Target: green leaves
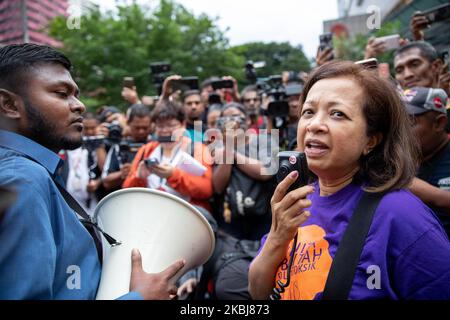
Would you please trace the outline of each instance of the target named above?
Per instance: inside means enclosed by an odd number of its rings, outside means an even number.
[[[240,82],[244,81],[244,64],[247,59],[268,61],[270,66],[266,71],[271,74],[287,70],[309,70],[309,64],[300,48],[294,48],[287,43],[279,44],[250,44],[231,49],[229,42],[223,31],[217,26],[217,21],[204,14],[196,16],[181,5],[171,0],[161,0],[158,7],[150,9],[133,4],[129,6],[119,6],[116,12],[102,12],[97,8],[81,19],[81,29],[68,30],[65,18],[56,18],[49,27],[51,35],[63,42],[63,50],[71,60],[74,66],[74,76],[83,94],[82,99],[91,110],[104,105],[115,105],[124,109],[126,105],[121,96],[122,80],[126,75],[134,77],[140,95],[152,95],[156,94],[149,68],[150,63],[160,61],[170,62],[172,66],[172,74],[179,74],[183,76],[197,76],[202,80],[210,76],[219,76],[232,75]],[[282,58],[277,66],[273,57],[278,55]]]

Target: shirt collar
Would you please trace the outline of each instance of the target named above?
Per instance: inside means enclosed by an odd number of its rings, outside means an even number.
[[[61,165],[62,161],[57,154],[32,140],[24,136],[8,131],[0,130],[0,146],[4,147],[25,155],[43,166],[53,175],[55,175],[57,168]]]

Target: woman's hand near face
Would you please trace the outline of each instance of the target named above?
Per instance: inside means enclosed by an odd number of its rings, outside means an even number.
[[[286,194],[288,189],[298,178],[298,172],[294,171],[289,174],[277,187],[271,200],[272,216],[272,224],[269,236],[270,238],[280,244],[284,244],[287,243],[293,239],[297,231],[298,227],[306,221],[310,215],[309,211],[304,210],[312,205],[311,200],[305,198],[306,196],[314,192],[314,187],[310,186],[305,186],[292,191]]]

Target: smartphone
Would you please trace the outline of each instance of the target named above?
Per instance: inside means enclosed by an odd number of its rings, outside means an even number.
[[[355,64],[357,64],[361,65],[366,69],[378,69],[378,60],[375,58],[372,58],[368,59],[355,62]]]
[[[450,51],[444,51],[440,54],[442,61],[443,59],[444,64],[448,63],[447,64],[447,71],[450,72]]]
[[[396,34],[392,35],[381,37],[375,39],[376,42],[379,42],[383,41],[384,43],[385,49],[386,51],[391,50],[398,49],[400,46],[400,39],[401,39],[399,34]]]
[[[147,158],[149,159],[145,159],[144,162],[147,167],[151,167],[155,166],[159,164],[159,160],[155,158]]]
[[[214,93],[210,93],[208,97],[208,105],[220,104],[220,105],[222,104],[222,100],[219,94],[212,92]]]
[[[430,24],[434,24],[433,23],[445,20],[450,19],[450,4],[444,4],[423,12],[422,13],[427,19],[429,23]]]
[[[234,84],[232,80],[215,80],[211,82],[211,87],[212,85],[213,90],[224,89],[232,89],[234,86]]]
[[[319,36],[319,40],[320,46],[319,44],[320,51],[324,51],[325,49],[329,48],[333,49],[333,34],[331,33],[324,33]]]
[[[290,187],[287,192],[288,193],[300,187],[307,185],[309,180],[309,170],[307,165],[307,161],[305,153],[296,151],[284,151],[277,154],[278,159],[279,167],[276,177],[279,184],[283,180],[293,171],[298,171],[299,175],[297,179]]]
[[[171,86],[173,90],[177,91],[179,90],[183,91],[194,90],[198,90],[199,86],[198,77],[191,76],[193,77],[184,77],[178,80],[174,80],[171,82]]]
[[[171,70],[171,66],[170,63],[164,62],[156,62],[150,64],[151,73],[154,74],[159,74],[168,72]]]
[[[128,88],[133,89],[133,88],[135,85],[134,78],[132,77],[124,77],[123,80],[123,87],[124,87]]]

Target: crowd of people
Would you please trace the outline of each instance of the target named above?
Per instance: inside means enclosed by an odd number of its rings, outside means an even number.
[[[1,205],[0,236],[0,299],[95,299],[101,273],[101,264],[95,243],[100,235],[82,226],[60,189],[62,185],[91,217],[99,201],[112,192],[122,189],[140,187],[164,191],[189,202],[207,219],[215,233],[216,249],[209,262],[179,278],[176,288],[169,280],[185,265],[181,259],[160,273],[148,274],[143,270],[140,253],[133,250],[130,292],[123,299],[268,299],[277,285],[290,282],[289,287],[276,290],[281,299],[322,299],[339,245],[358,203],[368,194],[381,194],[347,297],[353,299],[450,299],[450,151],[447,109],[450,90],[449,61],[443,61],[433,46],[425,40],[416,14],[412,24],[415,40],[403,40],[392,61],[394,76],[387,76],[376,69],[352,62],[338,61],[330,48],[318,52],[316,68],[309,74],[299,73],[295,76],[280,75],[278,80],[285,90],[283,100],[279,102],[257,83],[240,89],[232,76],[212,77],[202,82],[199,89],[178,90],[174,84],[182,78],[177,75],[166,77],[158,100],[143,103],[137,87],[122,87],[122,96],[129,106],[124,112],[114,106],[104,106],[88,113],[79,98],[79,90],[70,73],[71,64],[67,57],[52,48],[30,44],[0,47],[0,187],[14,190],[17,198]],[[308,185],[288,191],[299,175],[296,170],[282,181],[277,181],[277,154],[284,150],[299,150],[306,154],[310,176]],[[82,273],[80,290],[72,290],[66,286],[68,265],[80,266]],[[379,266],[381,286],[375,290],[367,286],[368,266]],[[384,52],[383,44],[370,39],[363,55],[366,60]],[[232,88],[215,88],[213,83],[218,80],[232,81]]]

